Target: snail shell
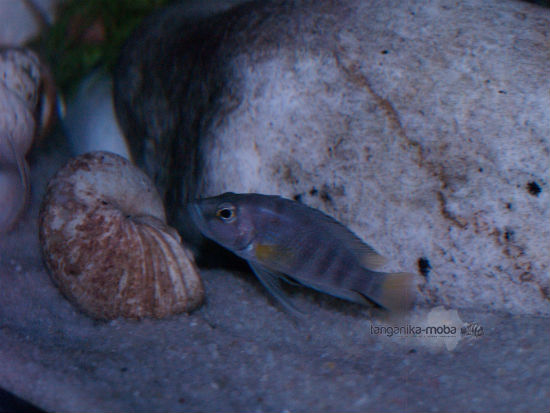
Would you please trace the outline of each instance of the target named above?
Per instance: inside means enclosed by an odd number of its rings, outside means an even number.
[[[9,230],[13,225],[24,208],[28,197],[29,189],[29,168],[25,157],[33,143],[35,137],[45,133],[53,121],[55,112],[55,92],[50,73],[31,50],[19,48],[0,48],[0,199],[0,233]]]
[[[140,170],[124,158],[110,152],[91,152],[72,159],[50,181],[41,207],[39,233],[44,261],[55,284],[68,299],[87,314],[101,319],[154,317],[158,318],[194,309],[203,301],[204,290],[192,253],[182,245],[176,231],[165,224],[165,214],[161,199],[149,178]]]

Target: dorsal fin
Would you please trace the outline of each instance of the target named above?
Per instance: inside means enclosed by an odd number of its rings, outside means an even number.
[[[353,250],[360,262],[362,266],[368,269],[376,269],[384,265],[387,261],[387,259],[375,251],[372,247],[358,239],[359,243],[353,246]]]

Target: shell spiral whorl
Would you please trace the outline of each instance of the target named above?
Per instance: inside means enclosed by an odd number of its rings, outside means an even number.
[[[108,152],[92,152],[70,160],[50,181],[40,211],[40,239],[44,260],[54,282],[68,299],[89,315],[101,319],[154,317],[158,318],[194,309],[202,302],[204,290],[192,253],[182,245],[176,231],[165,224],[165,214],[161,199],[149,178],[141,171],[124,158]]]

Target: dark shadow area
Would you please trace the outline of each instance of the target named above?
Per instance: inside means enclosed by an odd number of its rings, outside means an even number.
[[[34,413],[45,413],[45,410],[43,410],[30,403],[29,403],[24,400],[1,388],[0,389],[0,413],[13,413],[17,412]]]
[[[550,9],[550,0],[522,0],[528,3],[530,3],[545,7],[549,7]]]

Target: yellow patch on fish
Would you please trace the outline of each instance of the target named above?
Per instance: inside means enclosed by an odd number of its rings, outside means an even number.
[[[380,303],[389,309],[398,312],[408,311],[414,302],[414,290],[415,276],[411,273],[393,273],[391,274],[385,274],[384,278],[382,282],[381,295],[379,298]]]
[[[256,244],[254,248],[254,253],[256,258],[261,262],[271,261],[276,260],[287,260],[292,257],[292,251],[287,247],[283,247],[278,245],[272,244]]]

